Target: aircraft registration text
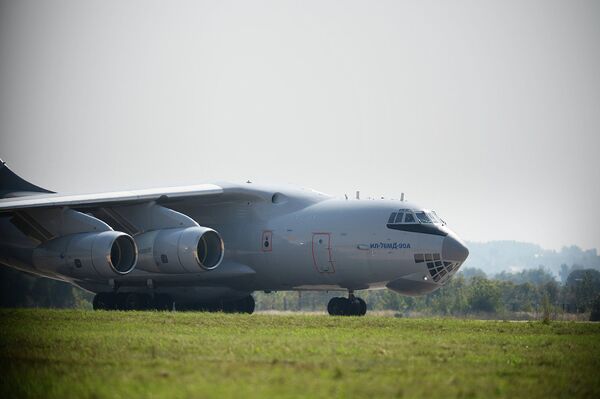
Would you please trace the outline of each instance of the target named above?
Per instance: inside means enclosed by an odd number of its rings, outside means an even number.
[[[379,242],[377,243],[370,243],[370,249],[410,249],[411,247],[410,243],[400,242]]]

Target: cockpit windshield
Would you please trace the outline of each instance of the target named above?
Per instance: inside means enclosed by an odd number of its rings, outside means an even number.
[[[404,223],[411,224],[415,223],[416,221],[414,216],[411,211],[411,213],[406,213],[404,220]]]
[[[394,212],[389,216],[388,224],[412,224],[416,223],[414,215],[412,211],[408,209],[401,209],[396,212]]]
[[[437,217],[431,212],[426,212],[426,213],[430,220],[434,223],[438,223],[439,221]]]
[[[404,217],[404,212],[398,212],[396,216],[394,224],[395,223],[402,223],[403,215]]]
[[[438,222],[439,223],[443,225],[446,225],[446,222],[438,216],[436,212],[435,211],[431,211],[431,213],[435,218]]]
[[[391,214],[388,220],[388,224],[438,224],[445,225],[446,223],[433,211],[413,211],[409,209],[399,209],[399,210]]]
[[[432,223],[431,219],[427,216],[425,212],[416,212],[416,215],[420,222],[423,223]]]

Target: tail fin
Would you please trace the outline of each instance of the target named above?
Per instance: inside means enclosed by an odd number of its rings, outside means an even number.
[[[6,166],[5,162],[0,159],[0,198],[16,197],[21,196],[43,193],[53,193],[53,192],[40,187],[28,182],[13,172]]]

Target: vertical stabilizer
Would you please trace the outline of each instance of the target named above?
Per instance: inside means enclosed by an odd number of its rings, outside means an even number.
[[[53,193],[53,192],[40,187],[28,182],[9,169],[5,162],[0,159],[0,198],[16,197],[44,193]]]

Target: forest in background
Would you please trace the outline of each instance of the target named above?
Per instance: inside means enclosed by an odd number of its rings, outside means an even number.
[[[584,250],[577,246],[563,247],[560,251],[544,249],[537,244],[513,241],[492,241],[487,243],[467,242],[470,253],[462,268],[471,268],[480,269],[490,276],[504,272],[517,272],[528,269],[535,269],[542,267],[559,278],[563,283],[566,279],[566,274],[572,268],[588,268],[600,271],[600,257],[595,248]]]

